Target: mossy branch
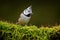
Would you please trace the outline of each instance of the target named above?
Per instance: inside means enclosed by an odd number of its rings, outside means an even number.
[[[54,40],[55,39],[56,40],[60,38],[59,34],[60,36],[60,26],[58,26],[51,28],[47,27],[43,27],[37,28],[37,26],[32,25],[34,26],[20,26],[12,23],[4,22],[0,21],[0,39],[3,40]]]

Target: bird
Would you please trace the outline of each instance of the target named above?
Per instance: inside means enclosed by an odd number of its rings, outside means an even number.
[[[32,12],[32,6],[30,6],[24,10],[23,11],[20,15],[18,19],[18,20],[17,24],[20,25],[24,26],[28,24],[31,18]]]

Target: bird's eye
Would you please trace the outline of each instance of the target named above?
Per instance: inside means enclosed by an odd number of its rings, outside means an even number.
[[[28,12],[30,12],[29,10]]]

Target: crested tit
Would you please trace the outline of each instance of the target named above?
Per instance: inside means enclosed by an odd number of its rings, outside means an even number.
[[[27,25],[30,20],[32,12],[32,8],[31,7],[33,6],[30,6],[21,13],[17,23],[19,25]]]

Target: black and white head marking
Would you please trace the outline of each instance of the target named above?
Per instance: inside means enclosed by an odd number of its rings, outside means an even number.
[[[32,14],[28,14],[26,15],[23,13],[25,16],[30,17],[31,15]]]
[[[30,5],[28,8],[23,11],[23,14],[28,17],[30,17],[32,13],[32,9]]]

